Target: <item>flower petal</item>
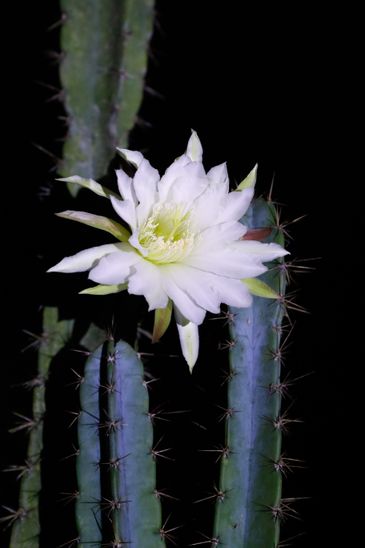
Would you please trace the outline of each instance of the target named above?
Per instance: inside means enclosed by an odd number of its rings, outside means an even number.
[[[172,281],[194,301],[200,307],[213,313],[219,313],[220,309],[220,301],[217,295],[213,290],[206,275],[207,273],[185,265],[175,264],[164,266],[164,274],[170,277]]]
[[[97,283],[110,285],[123,284],[131,273],[131,267],[135,265],[140,259],[139,255],[135,252],[131,246],[127,244],[121,244],[122,248],[115,252],[104,256],[94,268],[89,272],[89,279]]]
[[[193,129],[192,133],[187,146],[186,154],[192,161],[197,162],[201,162],[202,160],[203,151],[202,146],[197,134]]]
[[[191,163],[190,159],[185,153],[179,157],[166,169],[165,173],[158,184],[158,190],[160,194],[160,199],[163,200],[169,189],[171,185],[176,178],[181,175],[181,171],[184,166]]]
[[[246,254],[242,248],[242,244],[252,242],[245,242],[239,241],[216,250],[202,253],[195,253],[185,258],[184,263],[199,269],[219,275],[238,279],[255,277],[267,270],[267,268],[261,264],[261,257],[254,254],[250,255]]]
[[[202,323],[204,319],[206,311],[195,303],[188,294],[177,285],[169,275],[169,271],[163,267],[160,267],[162,275],[162,281],[163,287],[167,294],[184,316],[188,320],[198,325]]]
[[[69,273],[82,272],[88,270],[94,266],[98,260],[107,254],[113,253],[119,250],[119,248],[125,244],[108,244],[86,249],[72,256],[66,257],[56,265],[50,268],[47,272],[56,272]]]
[[[175,315],[176,321],[179,337],[182,353],[188,365],[190,373],[192,373],[193,368],[197,360],[199,352],[199,335],[198,326],[192,322],[186,322],[180,313],[175,306]]]
[[[193,230],[196,232],[203,230],[217,223],[222,206],[222,202],[225,198],[226,192],[224,185],[219,185],[211,182],[202,193],[195,199],[191,205],[190,221],[191,221]]]
[[[214,289],[218,293],[220,301],[228,305],[243,308],[251,306],[252,302],[252,296],[245,285],[242,281],[230,278],[226,278],[221,276],[217,276],[213,274],[207,274],[213,277],[212,282],[211,282]]]
[[[214,183],[218,185],[223,185],[224,189],[228,194],[229,186],[229,181],[227,167],[226,162],[223,163],[218,165],[210,169],[207,173],[207,177]]]
[[[167,201],[179,204],[183,204],[187,213],[191,208],[195,200],[207,189],[208,181],[206,177],[184,176],[177,178],[171,186],[170,190],[167,197]]]
[[[137,169],[143,160],[145,158],[144,157],[142,153],[138,151],[134,151],[127,149],[117,148],[117,152],[128,162],[135,166]]]
[[[244,214],[247,210],[252,200],[254,193],[254,188],[248,188],[238,192],[236,191],[230,192],[222,202],[222,205],[218,221],[219,222],[239,220]]]
[[[188,181],[194,178],[205,178],[206,176],[203,166],[200,162],[191,162],[189,159],[187,163],[184,161],[188,158],[185,155],[176,160],[168,169],[165,174],[161,179],[158,184],[159,200],[162,201],[170,200],[170,193],[171,187],[175,185],[176,181],[179,180],[179,184],[184,186],[185,181]],[[208,180],[206,180],[205,188],[208,184]]]
[[[120,170],[116,170],[118,188],[121,195],[124,200],[128,200],[132,202],[137,206],[137,201],[134,190],[132,182],[133,179],[126,174],[122,169],[118,169]]]
[[[126,222],[127,222],[133,231],[136,227],[136,210],[135,206],[133,202],[129,200],[122,200],[111,196],[111,202],[114,209],[119,216]]]
[[[158,171],[150,165],[148,161],[144,159],[141,163],[134,176],[133,183],[134,188],[139,204],[136,211],[139,226],[141,226],[149,214],[157,198],[157,184],[160,179]]]
[[[134,265],[132,274],[129,279],[128,292],[137,295],[144,295],[149,305],[149,310],[160,308],[165,308],[168,304],[168,297],[163,287],[160,270],[157,266],[143,259],[141,261]]]
[[[137,198],[140,202],[146,199],[146,188],[147,190],[147,196],[154,195],[156,191],[156,187],[157,183],[160,179],[159,173],[157,169],[153,168],[148,160],[143,159],[138,168],[134,176],[133,181],[133,185],[136,192]]]
[[[194,249],[194,254],[205,253],[211,251],[217,252],[215,251],[222,246],[240,240],[247,231],[247,227],[241,223],[235,221],[233,222],[227,222],[210,226],[200,233]]]
[[[250,257],[256,258],[263,262],[267,262],[286,255],[290,253],[280,245],[275,243],[264,243],[253,240],[245,240],[241,242],[236,243],[249,260]]]

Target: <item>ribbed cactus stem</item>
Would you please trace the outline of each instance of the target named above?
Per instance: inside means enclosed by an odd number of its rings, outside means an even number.
[[[280,343],[283,312],[282,297],[276,301],[255,296],[252,307],[244,309],[232,309],[230,329],[232,344],[230,348],[230,370],[228,378],[228,402],[226,414],[226,450],[222,459],[219,495],[217,499],[214,535],[219,545],[234,548],[276,548],[279,541],[279,512],[281,501],[281,472],[280,467],[282,430],[280,419],[281,396],[280,389]],[[244,220],[245,224],[252,228],[273,226],[276,213],[272,204],[260,199],[253,204]],[[270,265],[269,271],[261,278],[281,296],[285,290],[285,275],[279,261]],[[283,243],[281,233],[274,228],[269,240]]]
[[[134,125],[142,97],[144,79],[147,63],[147,46],[152,29],[153,13],[153,0],[61,0],[61,6],[65,16],[61,34],[61,45],[64,55],[60,70],[60,77],[64,95],[64,104],[68,119],[68,131],[63,150],[63,159],[59,169],[60,173],[68,176],[75,174],[85,177],[99,178],[107,172],[107,167],[114,155],[116,146],[126,146],[129,132]],[[78,187],[70,184],[70,192],[76,195]]]
[[[145,386],[143,366],[135,351],[125,342],[114,343],[111,339],[90,357],[86,365],[84,381],[80,391],[82,412],[79,423],[79,438],[80,444],[77,468],[80,495],[77,504],[77,520],[81,545],[85,548],[90,548],[96,544],[110,543],[114,546],[121,546],[125,544],[134,548],[156,548],[166,546],[159,533],[161,525],[161,512],[160,503],[155,495],[156,487],[156,469],[152,454],[153,442],[153,428],[149,417],[148,394]],[[110,527],[104,528],[105,518],[112,527],[113,539],[107,538]],[[102,472],[104,481],[100,481]]]
[[[58,310],[53,307],[45,307],[43,314],[43,332],[39,340],[38,365],[36,377],[29,383],[33,389],[33,410],[31,419],[24,419],[25,423],[14,428],[13,431],[29,429],[29,439],[24,471],[21,475],[21,481],[19,499],[19,519],[15,520],[13,525],[10,543],[10,548],[38,548],[39,544],[40,525],[39,518],[39,497],[41,489],[41,461],[43,446],[43,419],[46,409],[45,398],[46,384],[52,359],[64,346],[71,336],[73,321],[66,320],[58,322]]]

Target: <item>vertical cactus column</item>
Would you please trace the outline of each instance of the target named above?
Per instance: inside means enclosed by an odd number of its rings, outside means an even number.
[[[147,62],[147,47],[152,29],[153,13],[153,0],[61,0],[61,6],[65,16],[61,34],[61,46],[64,56],[60,69],[60,77],[64,95],[64,102],[68,120],[68,134],[64,145],[62,162],[60,169],[61,175],[71,175],[76,173],[81,176],[98,178],[105,175],[109,164],[115,153],[116,146],[126,146],[129,131],[133,127],[142,98],[144,78]],[[70,191],[75,194],[79,187],[70,186]]]
[[[222,452],[220,485],[217,495],[214,538],[215,546],[228,546],[232,548],[277,548],[279,540],[279,519],[282,507],[281,496],[281,473],[283,461],[281,455],[281,432],[285,422],[280,415],[281,398],[280,369],[280,343],[283,313],[282,296],[285,290],[285,273],[278,262],[271,265],[262,279],[280,295],[276,301],[255,296],[252,308],[231,309],[232,319],[230,326],[232,341],[230,348],[230,370],[228,378],[228,404],[225,412],[226,426],[226,443]],[[243,221],[251,228],[274,226],[275,210],[272,204],[260,199],[255,201]],[[283,244],[283,234],[274,227],[270,240]]]
[[[33,417],[28,419],[22,416],[22,423],[15,427],[13,431],[29,429],[29,441],[25,463],[21,470],[21,480],[19,502],[19,509],[12,530],[10,548],[35,548],[39,546],[40,525],[39,520],[39,496],[41,489],[41,462],[43,443],[43,418],[46,411],[45,396],[46,384],[52,359],[64,346],[71,336],[73,321],[66,320],[58,322],[58,312],[56,308],[48,307],[44,309],[43,320],[44,330],[40,339],[40,344],[38,354],[38,371],[34,379],[29,382],[33,389]]]
[[[160,503],[156,496],[156,471],[153,455],[153,431],[149,413],[147,389],[144,380],[143,366],[135,351],[126,343],[109,341],[88,359],[83,382],[80,388],[81,410],[78,427],[79,447],[77,466],[79,493],[76,508],[76,515],[79,533],[79,545],[88,548],[98,545],[156,548],[166,546],[160,535],[161,521]],[[110,533],[114,538],[105,538]]]

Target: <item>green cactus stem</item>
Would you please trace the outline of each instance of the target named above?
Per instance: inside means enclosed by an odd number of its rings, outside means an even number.
[[[80,388],[81,410],[78,427],[79,445],[77,464],[79,495],[76,506],[76,513],[80,542],[79,547],[88,548],[107,542],[114,546],[128,545],[132,548],[156,548],[166,546],[160,535],[161,515],[160,504],[155,494],[156,469],[153,454],[153,431],[148,408],[148,395],[144,380],[143,366],[135,351],[125,342],[108,341],[104,346],[96,350],[87,361],[83,383]],[[113,539],[104,538],[103,521],[106,517],[111,526]],[[102,477],[107,479],[108,486],[103,485]]]
[[[280,380],[281,359],[280,354],[280,342],[284,309],[281,297],[276,300],[254,297],[253,307],[240,309],[232,308],[230,330],[232,341],[229,352],[230,370],[227,380],[228,390],[228,405],[225,413],[226,425],[225,451],[222,452],[220,485],[217,495],[214,535],[216,544],[233,548],[277,548],[279,540],[281,497],[281,442],[283,421],[280,416],[281,399]],[[274,205],[258,198],[251,207],[243,222],[252,228],[273,226],[275,218]],[[272,263],[262,279],[281,296],[285,290],[285,272],[280,266],[281,262]],[[274,227],[269,240],[283,244],[283,234]]]
[[[65,108],[68,118],[68,131],[63,150],[63,159],[59,169],[61,174],[98,178],[104,175],[111,160],[114,156],[116,146],[126,146],[129,131],[134,124],[142,98],[144,78],[147,64],[147,46],[152,29],[153,13],[153,0],[62,0],[61,5],[65,18],[61,33],[61,45],[64,55],[60,70],[60,78],[64,93]],[[78,190],[77,186],[69,185],[70,192],[75,195]]]
[[[40,525],[39,518],[39,496],[41,489],[41,457],[43,446],[43,417],[46,411],[45,398],[46,383],[51,362],[54,357],[64,346],[71,336],[73,325],[73,321],[68,320],[58,321],[58,310],[53,307],[45,307],[43,314],[43,333],[39,340],[38,363],[38,371],[35,378],[27,384],[33,387],[33,414],[32,419],[23,418],[25,423],[13,428],[13,431],[29,429],[29,439],[25,463],[23,467],[18,467],[21,478],[19,501],[18,519],[15,519],[12,529],[10,544],[10,548],[38,548],[39,544]]]

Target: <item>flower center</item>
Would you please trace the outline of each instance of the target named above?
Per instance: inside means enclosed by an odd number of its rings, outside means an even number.
[[[146,249],[147,253],[146,258],[152,262],[158,264],[178,262],[184,258],[191,252],[194,241],[194,236],[190,230],[189,213],[185,213],[182,205],[170,203],[165,203],[161,204],[156,204],[153,208],[152,213],[141,228],[139,236],[139,243]]]

